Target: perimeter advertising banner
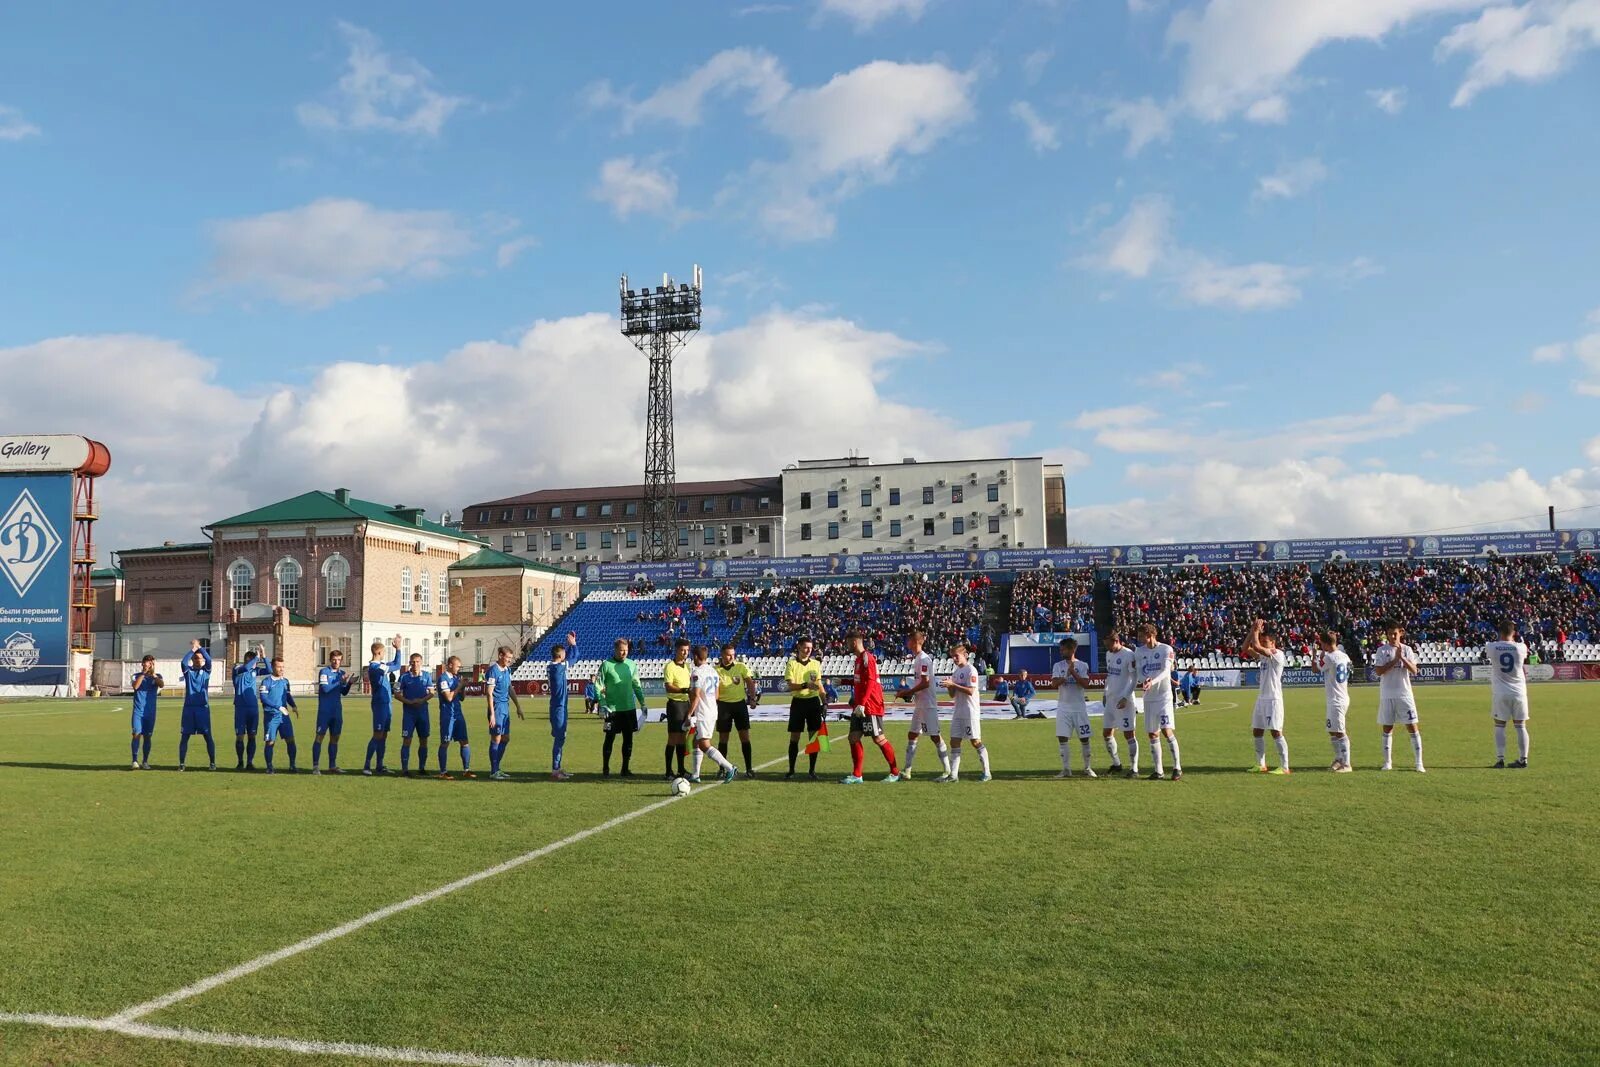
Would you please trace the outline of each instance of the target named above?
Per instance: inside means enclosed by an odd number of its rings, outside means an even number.
[[[643,578],[659,586],[680,583],[801,578],[855,578],[865,576],[962,571],[1006,571],[1052,568],[1314,562],[1337,560],[1375,561],[1582,551],[1593,551],[1600,543],[1600,529],[1581,529],[1394,537],[1100,546],[1055,549],[1002,549],[908,553],[836,554],[812,557],[702,559],[659,563],[587,563],[580,572],[585,583],[627,583]]]
[[[70,535],[72,516],[72,475],[68,473],[43,474],[0,474],[0,686],[65,686],[68,680],[69,651]]]

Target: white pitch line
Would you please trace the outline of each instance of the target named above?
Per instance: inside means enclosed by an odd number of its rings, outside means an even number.
[[[107,714],[121,712],[127,710],[121,706],[109,708],[71,708],[63,710],[53,709],[44,709],[28,711],[10,712],[0,710],[0,720],[7,720],[16,718],[42,716],[51,716],[60,717],[78,714]]]
[[[512,870],[664,807],[682,798],[670,796],[496,865],[399,902],[373,911],[331,929],[255,958],[177,990],[126,1009],[106,1018],[105,1023],[121,1026],[318,947],[390,917]],[[703,786],[689,796],[699,795],[724,783],[719,781]],[[760,771],[783,761],[785,756],[756,767]]]
[[[356,1057],[388,1062],[445,1065],[449,1067],[623,1067],[596,1061],[577,1062],[512,1056],[496,1056],[355,1043],[272,1037],[156,1026],[140,1023],[114,1023],[109,1020],[82,1017],[24,1013],[0,1013],[0,1024],[11,1023],[65,1030],[80,1030],[113,1033],[129,1037],[192,1044],[313,1055]]]

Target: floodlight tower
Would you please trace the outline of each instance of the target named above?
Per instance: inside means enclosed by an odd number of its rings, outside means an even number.
[[[702,277],[700,266],[693,266],[693,284],[676,283],[664,273],[661,286],[631,290],[625,273],[620,279],[621,333],[649,358],[649,376],[645,449],[644,513],[641,549],[644,560],[669,560],[676,555],[677,540],[672,531],[676,511],[674,422],[671,366],[676,352],[700,326]]]

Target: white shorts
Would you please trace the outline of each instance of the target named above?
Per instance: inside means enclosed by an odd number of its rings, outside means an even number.
[[[1058,704],[1056,715],[1056,734],[1058,738],[1077,737],[1081,739],[1088,739],[1092,733],[1090,718],[1087,707],[1066,707]]]
[[[1348,704],[1332,704],[1327,707],[1326,720],[1326,727],[1328,732],[1342,734],[1346,732],[1346,718],[1349,706]]]
[[[691,716],[688,721],[693,730],[694,736],[697,741],[701,739],[710,739],[714,738],[715,716],[697,713]]]
[[[1494,720],[1501,722],[1512,721],[1522,722],[1529,719],[1529,705],[1525,695],[1520,697],[1512,694],[1494,696],[1493,701],[1492,713]]]
[[[1175,728],[1175,719],[1171,701],[1152,701],[1148,699],[1144,703],[1143,716],[1145,732],[1151,734]]]
[[[962,740],[981,741],[981,715],[969,712],[955,711],[950,721],[950,737],[954,740]]]
[[[1393,697],[1389,698],[1380,698],[1377,721],[1380,726],[1415,725],[1418,721],[1417,710],[1413,699]]]
[[[1254,707],[1252,719],[1252,729],[1256,729],[1282,732],[1284,723],[1284,709],[1282,700],[1258,697]]]
[[[1131,732],[1136,729],[1138,717],[1143,711],[1142,702],[1136,697],[1128,697],[1126,706],[1120,710],[1114,707],[1112,701],[1108,698],[1103,702],[1102,729]]]
[[[936,704],[934,707],[926,709],[914,707],[909,732],[936,737],[940,736],[940,724],[938,708]]]

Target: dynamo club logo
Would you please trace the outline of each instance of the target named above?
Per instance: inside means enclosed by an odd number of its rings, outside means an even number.
[[[25,595],[62,545],[62,539],[51,524],[29,490],[24,490],[12,503],[0,519],[0,569],[21,597]]]
[[[37,665],[40,659],[40,652],[31,633],[13,632],[0,647],[0,669],[15,672],[27,671]]]

